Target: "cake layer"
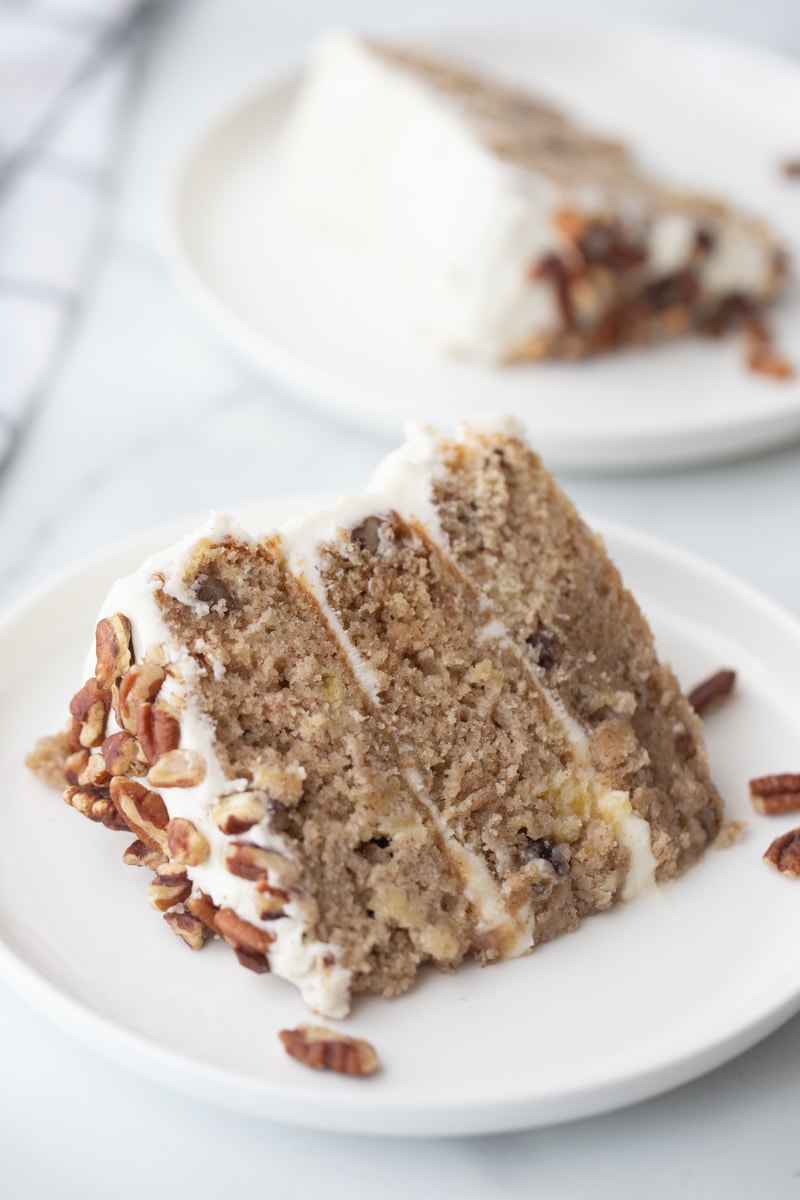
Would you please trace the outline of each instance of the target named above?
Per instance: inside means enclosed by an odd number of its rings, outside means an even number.
[[[421,54],[335,33],[322,41],[312,56],[287,132],[284,155],[284,189],[288,206],[301,223],[337,238],[380,267],[418,330],[443,349],[490,360],[574,357],[677,333],[701,324],[719,325],[771,299],[780,287],[787,261],[765,224],[713,198],[679,193],[646,176],[623,146],[595,135],[520,90]]]
[[[519,954],[690,866],[718,829],[721,805],[708,773],[699,727],[668,668],[658,662],[649,629],[608,558],[511,423],[494,421],[465,429],[453,440],[422,429],[382,465],[368,491],[258,538],[219,518],[115,586],[103,608],[89,679],[72,700],[66,800],[90,817],[135,833],[125,861],[155,869],[150,899],[189,945],[199,946],[209,930],[230,943],[243,965],[280,974],[300,987],[308,1004],[327,1015],[343,1016],[354,992],[398,994],[426,962],[451,970],[467,955],[486,963]]]

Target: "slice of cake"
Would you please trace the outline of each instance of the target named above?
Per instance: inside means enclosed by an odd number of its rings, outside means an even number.
[[[668,667],[658,661],[649,628],[602,547],[511,422],[468,426],[453,440],[422,429],[382,465],[367,492],[260,537],[218,518],[115,585],[102,609],[88,679],[71,702],[65,800],[95,821],[134,833],[124,861],[154,869],[150,900],[188,944],[199,947],[210,932],[230,943],[243,965],[293,980],[311,1007],[332,1017],[345,1014],[352,993],[402,993],[425,962],[450,970],[468,955],[486,964],[517,955],[692,865],[719,829],[722,805],[710,778],[699,724]]]
[[[622,145],[594,135],[525,93],[446,62],[339,33],[324,39],[311,58],[286,134],[283,184],[288,207],[302,222],[333,234],[376,262],[403,299],[418,328],[443,349],[493,361],[576,357],[707,326],[714,331],[757,310],[776,295],[786,271],[786,258],[764,223],[738,212],[714,198],[680,194],[646,175]]]

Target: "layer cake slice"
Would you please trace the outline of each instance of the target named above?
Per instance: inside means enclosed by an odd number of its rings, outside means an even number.
[[[578,925],[581,919],[675,876],[696,861],[719,828],[722,804],[711,781],[699,724],[669,668],[658,660],[649,628],[604,550],[512,423],[494,420],[465,427],[455,439],[420,429],[380,467],[368,490],[262,537],[219,517],[114,586],[103,608],[88,680],[71,701],[65,799],[94,820],[134,833],[125,861],[152,867],[151,900],[185,941],[196,948],[213,932],[230,944],[244,965],[293,980],[310,1006],[328,1016],[343,1016],[354,993],[402,993],[425,962],[450,970],[469,955],[486,964],[520,954]]]
[[[324,232],[378,266],[413,325],[439,349],[491,361],[574,358],[705,327],[715,331],[756,312],[777,295],[786,273],[787,258],[765,223],[712,196],[684,193],[649,175],[622,144],[592,132],[526,92],[442,58],[336,32],[323,39],[313,53],[287,126],[283,156],[283,188],[288,208],[301,226]]]

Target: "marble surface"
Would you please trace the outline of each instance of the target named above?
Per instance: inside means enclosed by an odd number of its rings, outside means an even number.
[[[334,9],[316,0],[264,4],[256,0],[199,0],[164,7],[148,48],[126,136],[120,179],[103,246],[74,338],[17,456],[0,480],[0,609],[13,605],[61,569],[147,527],[194,513],[291,491],[333,489],[362,480],[390,447],[378,438],[322,418],[239,366],[211,341],[171,286],[162,255],[164,190],[176,155],[200,120],[235,83],[298,54],[316,30],[336,21],[399,33],[453,24],[520,24],[535,16],[579,18],[593,13],[591,0],[536,4],[507,0],[408,0],[401,6],[344,0]],[[800,1085],[800,1017],[741,1058],[692,1085],[628,1110],[554,1129],[468,1140],[398,1141],[311,1134],[225,1113],[159,1090],[107,1064],[42,1020],[0,982],[0,1192],[7,1197],[132,1197],[146,1190],[206,1197],[274,1188],[287,1197],[429,1196],[448,1187],[462,1196],[629,1197],[797,1195],[800,1190],[800,1155],[795,1116]],[[668,539],[737,572],[800,617],[800,571],[795,530],[800,509],[800,446],[794,444],[768,455],[705,469],[613,477],[563,477],[580,507]],[[724,6],[705,0],[606,3],[603,10],[620,19],[655,19],[716,30],[800,54],[800,11],[795,0],[731,1]]]

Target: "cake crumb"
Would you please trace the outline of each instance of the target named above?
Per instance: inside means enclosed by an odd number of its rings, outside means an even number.
[[[737,820],[731,819],[723,822],[714,841],[714,848],[720,850],[726,850],[739,843],[742,839],[745,833],[747,826],[747,822],[743,820]]]

